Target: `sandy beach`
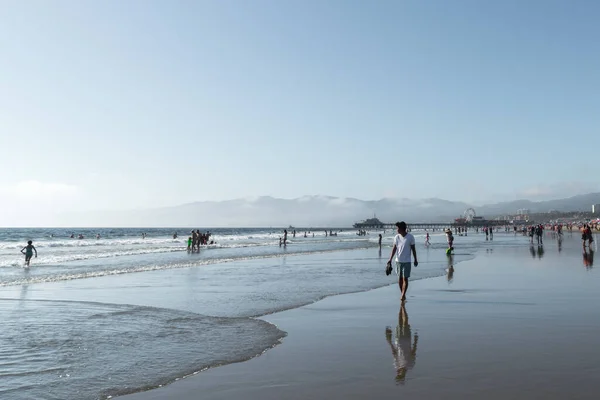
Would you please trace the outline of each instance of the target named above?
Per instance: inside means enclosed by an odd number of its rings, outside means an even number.
[[[54,344],[45,359],[44,385],[32,385],[28,393],[21,390],[32,378],[11,378],[4,393],[9,399],[44,398],[45,393],[63,393],[67,387],[72,399],[103,399],[121,393],[124,400],[189,399],[228,399],[242,396],[249,399],[364,398],[375,396],[383,398],[496,399],[586,399],[596,398],[599,349],[597,336],[600,326],[597,309],[600,282],[591,252],[584,256],[578,234],[567,234],[560,243],[548,233],[542,246],[530,246],[528,238],[501,233],[488,243],[482,234],[460,240],[454,258],[445,258],[441,242],[431,248],[419,247],[420,266],[414,270],[405,307],[400,306],[399,291],[393,277],[385,277],[383,271],[389,248],[340,251],[232,262],[101,277],[2,287],[0,291],[8,341],[26,337]],[[210,368],[181,380],[181,376],[206,368]],[[87,363],[88,356],[103,363]]]
[[[412,281],[403,319],[396,285],[366,292],[330,297],[315,304],[263,317],[289,334],[281,345],[250,361],[212,369],[163,388],[122,397],[128,400],[185,399],[229,399],[242,397],[252,399],[361,398],[472,399],[596,399],[600,384],[595,378],[600,371],[597,360],[600,355],[597,334],[600,330],[597,307],[600,296],[597,269],[584,267],[579,240],[566,238],[559,249],[556,242],[547,238],[543,250],[526,246],[482,249],[475,259],[457,265],[452,276]],[[391,328],[393,344],[398,323],[410,325],[410,335],[400,339],[412,343],[418,338],[413,360],[408,362],[406,371],[399,371],[394,353],[386,337],[386,328]]]

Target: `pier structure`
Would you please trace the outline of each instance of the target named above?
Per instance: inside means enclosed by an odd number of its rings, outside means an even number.
[[[475,210],[469,207],[464,213],[463,217],[455,219],[453,222],[410,222],[406,221],[408,229],[413,229],[436,230],[440,229],[465,230],[472,228],[476,228],[505,226],[511,223],[507,221],[501,220],[487,220],[482,217],[476,216]],[[352,226],[357,229],[395,229],[395,223],[386,223],[382,222],[374,216],[361,222],[356,223]]]
[[[417,229],[434,230],[432,229],[461,228],[481,228],[487,226],[503,226],[507,225],[508,221],[484,220],[480,220],[476,222],[434,222],[422,223],[414,222],[416,223],[407,222],[407,227],[412,230]],[[361,229],[395,229],[395,223],[388,223],[380,222],[376,223],[367,221],[354,224],[354,228]]]

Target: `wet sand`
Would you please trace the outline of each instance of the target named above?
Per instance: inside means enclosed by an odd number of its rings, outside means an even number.
[[[475,259],[456,265],[453,275],[411,282],[404,314],[400,313],[399,291],[396,285],[366,292],[331,297],[310,305],[263,317],[289,333],[282,344],[253,360],[209,370],[159,389],[121,397],[125,400],[185,399],[309,399],[362,398],[447,399],[597,399],[599,394],[600,352],[600,277],[596,268],[585,267],[580,240],[566,237],[559,249],[556,241],[547,237],[543,248],[524,246],[483,248]],[[400,321],[399,345],[395,347],[395,335]],[[404,350],[408,355],[405,362],[396,349]]]

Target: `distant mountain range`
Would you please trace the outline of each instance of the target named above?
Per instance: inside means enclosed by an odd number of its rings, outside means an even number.
[[[434,198],[424,199],[388,198],[368,201],[351,198],[342,198],[327,196],[305,196],[294,199],[283,199],[266,196],[216,202],[212,201],[198,202],[172,207],[145,210],[96,212],[65,216],[61,220],[63,226],[104,226],[175,227],[286,227],[290,225],[300,227],[350,227],[353,223],[376,215],[381,221],[388,222],[403,220],[410,222],[445,222],[461,216],[467,208],[473,208],[478,215],[489,218],[500,215],[515,214],[518,209],[527,208],[533,213],[541,213],[551,211],[591,211],[592,204],[600,204],[600,193],[592,193],[563,199],[536,202],[527,200],[520,200],[480,206]]]

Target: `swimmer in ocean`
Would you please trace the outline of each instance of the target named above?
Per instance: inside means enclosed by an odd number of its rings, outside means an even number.
[[[32,258],[34,252],[35,252],[35,256],[37,259],[37,251],[35,247],[33,245],[31,240],[27,242],[28,244],[21,251],[21,253],[25,255],[25,264],[28,268],[29,267],[31,258]]]

